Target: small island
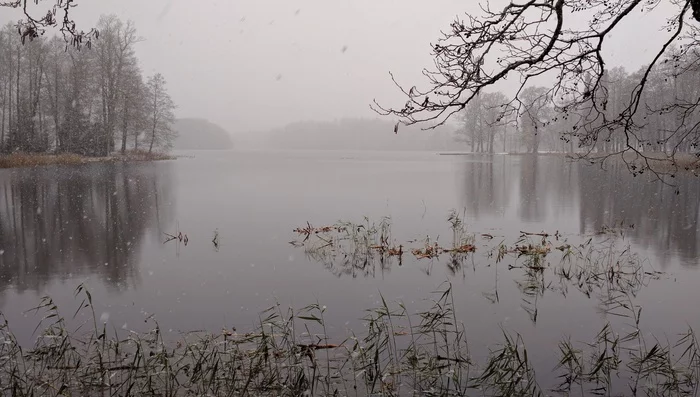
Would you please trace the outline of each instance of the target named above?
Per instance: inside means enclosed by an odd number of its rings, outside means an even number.
[[[233,148],[233,144],[230,134],[222,127],[210,121],[200,118],[179,118],[174,122],[173,129],[177,135],[173,145],[173,150],[229,150]]]

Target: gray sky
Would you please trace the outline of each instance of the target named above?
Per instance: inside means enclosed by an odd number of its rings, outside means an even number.
[[[91,1],[81,0],[75,9],[74,18],[81,27],[88,28],[95,24],[100,14],[112,13],[135,22],[139,33],[147,40],[138,44],[137,52],[145,75],[161,72],[168,81],[171,94],[178,105],[178,116],[207,118],[234,133],[273,127],[300,120],[331,120],[335,118],[374,116],[368,106],[372,99],[399,106],[404,102],[387,75],[390,70],[409,86],[421,82],[420,68],[432,65],[429,46],[449,24],[454,16],[466,12],[478,13],[478,2],[474,0],[242,0],[107,0]],[[641,14],[624,27],[628,35],[618,34],[609,43],[612,65],[624,65],[632,69],[647,61],[647,49],[663,38],[656,28],[668,10],[665,2],[650,14]],[[1,22],[21,18],[20,12],[2,9]],[[500,7],[504,0],[492,0],[491,5]]]

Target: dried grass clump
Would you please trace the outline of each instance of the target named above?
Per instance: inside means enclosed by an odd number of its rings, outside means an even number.
[[[81,164],[87,161],[84,157],[74,154],[42,154],[20,153],[14,153],[7,155],[0,155],[0,168],[9,168],[32,167],[51,165],[70,165]]]
[[[100,157],[89,157],[71,153],[52,154],[40,153],[15,153],[7,155],[0,155],[0,168],[13,168],[32,167],[52,165],[73,165],[94,162],[112,162],[122,161],[129,162],[171,160],[176,158],[163,153],[142,151],[129,151],[124,154],[115,154],[110,156]]]

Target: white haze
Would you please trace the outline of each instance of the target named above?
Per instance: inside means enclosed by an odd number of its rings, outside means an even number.
[[[81,28],[87,29],[95,25],[100,14],[113,13],[124,19],[132,19],[145,41],[138,44],[138,56],[145,74],[162,73],[168,81],[170,93],[178,105],[177,116],[206,118],[237,134],[278,127],[301,120],[331,120],[350,117],[377,117],[368,107],[374,98],[385,104],[400,106],[404,101],[387,74],[391,71],[408,86],[421,83],[421,69],[432,65],[429,44],[435,41],[456,15],[479,12],[477,1],[451,0],[243,0],[230,1],[218,0],[110,0],[88,1],[78,1],[73,16]],[[654,11],[638,15],[621,29],[629,35],[618,34],[607,43],[610,59],[609,66],[619,65],[634,69],[649,61],[653,50],[668,34],[651,27],[660,27],[671,7],[663,1]],[[21,11],[2,8],[0,18],[3,23],[21,18]],[[492,8],[502,7],[505,1],[491,1]]]

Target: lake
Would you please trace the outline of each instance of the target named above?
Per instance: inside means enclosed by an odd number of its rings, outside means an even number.
[[[606,170],[550,155],[483,155],[445,156],[424,152],[189,151],[176,161],[122,164],[104,163],[0,171],[0,307],[13,329],[28,344],[39,318],[29,310],[45,295],[51,296],[68,318],[77,310],[74,289],[82,282],[91,290],[99,318],[115,329],[143,330],[144,320],[153,315],[167,332],[253,328],[262,310],[276,303],[298,307],[317,302],[327,307],[328,333],[339,340],[362,329],[364,310],[380,304],[382,299],[404,302],[409,309],[424,307],[431,293],[451,282],[457,311],[477,355],[486,355],[486,347],[502,340],[500,328],[520,333],[533,353],[531,358],[537,367],[549,371],[556,365],[556,341],[567,335],[579,340],[590,340],[607,320],[627,326],[625,320],[599,310],[605,288],[588,293],[549,275],[539,292],[531,296],[523,285],[522,260],[512,257],[498,263],[487,255],[495,244],[515,244],[523,232],[556,234],[560,243],[606,238],[606,227],[622,230],[614,247],[635,252],[649,275],[633,287],[634,304],[643,308],[642,321],[644,331],[672,340],[689,326],[700,326],[695,305],[700,301],[700,178],[679,175],[674,181],[681,189],[631,176],[622,165],[610,164]],[[444,244],[452,239],[448,217],[452,209],[463,215],[467,231],[475,233],[476,252],[457,264],[443,258],[418,260],[408,252],[399,266],[398,261],[351,266],[319,260],[291,242],[300,240],[296,227],[331,225],[339,221],[379,223],[383,217],[390,217],[392,242],[420,247],[427,236]],[[187,236],[187,244],[167,238],[180,233]]]

